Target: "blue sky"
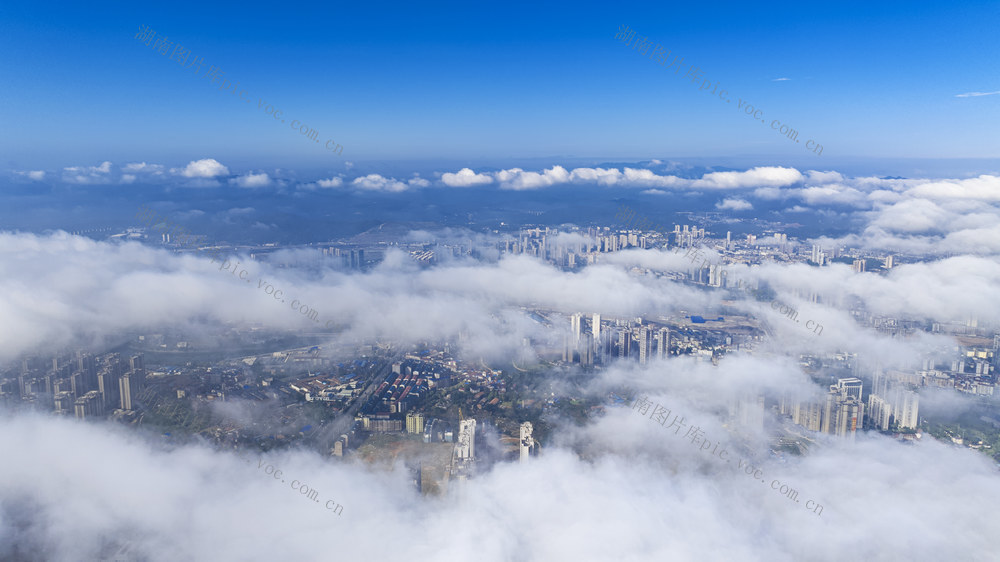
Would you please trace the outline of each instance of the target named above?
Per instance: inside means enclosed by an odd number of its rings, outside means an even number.
[[[237,165],[342,168],[344,161],[467,159],[727,157],[756,157],[764,164],[794,163],[823,169],[825,161],[854,157],[993,158],[1000,156],[1000,95],[955,97],[969,92],[1000,92],[999,2],[966,2],[957,7],[941,3],[785,3],[511,4],[319,3],[307,6],[279,3],[199,4],[173,1],[152,7],[138,4],[5,2],[0,8],[0,158],[0,167],[15,168],[147,161],[175,165],[210,156]],[[679,76],[613,39],[621,23],[685,58]],[[206,67],[197,75],[133,38],[143,23],[205,59]],[[738,97],[761,109],[766,124],[776,118],[800,131],[803,144],[796,144],[736,108]],[[317,144],[257,108],[259,98],[320,132]],[[692,63],[729,92],[729,104],[682,79]],[[203,75],[210,65],[218,65],[253,101],[222,92]],[[345,147],[339,157],[321,147],[327,138]],[[824,145],[822,156],[804,149],[806,138]]]

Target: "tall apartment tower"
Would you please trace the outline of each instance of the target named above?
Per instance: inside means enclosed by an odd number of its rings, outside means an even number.
[[[102,395],[97,391],[89,391],[83,396],[75,400],[74,407],[75,416],[79,419],[89,419],[95,417],[100,417],[104,416],[105,410]]]
[[[642,327],[639,331],[639,361],[641,365],[647,364],[649,359],[652,355],[652,329],[648,327]]]
[[[97,389],[97,365],[95,357],[88,353],[81,353],[77,359],[77,370],[84,373],[84,382],[85,386],[88,391]]]
[[[135,401],[142,389],[143,383],[143,379],[137,371],[131,370],[119,379],[120,405],[122,410],[130,411],[134,409]]]
[[[600,314],[594,313],[591,318],[591,330],[594,361],[600,363],[602,356],[601,319]]]
[[[758,432],[763,430],[765,414],[765,399],[762,394],[752,393],[744,393],[735,400],[733,417],[742,427]]]
[[[877,371],[873,379],[873,387],[868,403],[869,409],[868,414],[869,418],[875,427],[883,431],[888,431],[893,424],[900,429],[915,429],[918,425],[918,417],[919,397],[910,384],[899,380],[891,374],[883,374]]]
[[[74,411],[74,403],[75,401],[72,392],[68,391],[56,391],[54,398],[54,410],[56,414],[67,415],[71,415]]]
[[[630,357],[631,351],[631,345],[632,341],[631,332],[628,328],[623,328],[619,331],[618,352],[618,358],[626,358]]]
[[[105,408],[112,408],[120,404],[120,375],[110,366],[103,366],[97,376],[97,390],[101,393]]]
[[[476,419],[465,419],[460,421],[460,426],[458,440],[455,449],[455,457],[460,461],[472,461],[475,457],[475,437]]]
[[[406,414],[406,433],[422,435],[424,432],[424,416],[419,413],[410,412]]]
[[[519,463],[527,463],[531,453],[534,448],[533,431],[533,425],[529,422],[523,422],[520,426],[519,457]]]
[[[858,378],[838,379],[837,384],[831,386],[826,398],[826,402],[822,424],[822,432],[850,438],[853,440],[856,434],[856,430],[863,417],[864,408],[861,401],[862,383]]]
[[[657,356],[661,359],[665,359],[669,354],[670,337],[668,328],[661,328],[654,337],[656,345]]]
[[[812,431],[821,431],[822,425],[823,407],[818,403],[810,401],[794,401],[791,409],[792,419],[794,423]]]
[[[144,358],[142,354],[137,354],[129,358],[129,366],[130,370],[137,371],[143,376],[145,376],[144,362]]]
[[[570,335],[568,343],[571,349],[575,349],[579,346],[581,339],[583,327],[583,315],[580,313],[573,313],[570,318],[571,324],[570,331]]]

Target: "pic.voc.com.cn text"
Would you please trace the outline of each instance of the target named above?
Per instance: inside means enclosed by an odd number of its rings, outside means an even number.
[[[164,217],[158,217],[154,211],[145,206],[141,206],[135,216],[145,221],[145,226],[151,230],[161,227],[164,233],[170,235],[179,247],[189,249],[199,249],[195,238],[183,228],[174,223],[172,229],[167,230],[171,222]],[[220,249],[216,248],[207,251],[212,263],[220,262],[219,271],[226,271],[241,280],[252,283],[248,270],[240,268],[240,262],[231,263],[231,258],[220,257]],[[299,312],[299,314],[318,324],[320,320],[319,311],[296,299],[291,299],[290,308]],[[287,303],[287,299],[283,298],[284,292],[265,280],[258,278],[257,283],[257,288],[281,303]],[[326,320],[323,328],[330,329],[334,327],[335,320]]]

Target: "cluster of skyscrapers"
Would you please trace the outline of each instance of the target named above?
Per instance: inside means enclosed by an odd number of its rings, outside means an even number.
[[[839,378],[836,384],[830,386],[824,401],[798,400],[786,396],[781,400],[779,413],[791,416],[793,423],[810,430],[853,439],[859,426],[863,423],[864,407],[862,400],[862,382],[859,378]]]
[[[599,313],[585,316],[581,313],[576,313],[570,316],[570,331],[566,338],[563,351],[563,361],[586,365],[600,364],[614,357],[621,358],[637,357],[641,365],[655,357],[664,358],[670,353],[670,329],[647,322],[616,319],[603,322]]]
[[[912,384],[893,372],[887,373],[876,371],[873,382],[873,388],[868,401],[870,420],[875,428],[885,431],[891,428],[906,429],[915,429],[918,425],[918,415],[919,397]]]
[[[786,396],[780,402],[779,413],[791,416],[792,422],[810,430],[853,439],[865,418],[866,410],[862,396],[863,384],[859,378],[839,378],[836,384],[831,385],[823,400],[797,400]],[[871,428],[884,431],[899,431],[918,428],[918,416],[919,396],[908,383],[896,377],[876,372],[872,390],[868,396],[868,418]]]
[[[20,372],[14,377],[0,377],[0,402],[18,400],[31,403],[60,415],[73,415],[81,419],[105,416],[113,411],[132,412],[138,407],[137,400],[144,387],[146,375],[142,354],[134,355],[125,360],[119,353],[111,353],[95,357],[87,353],[80,352],[75,355],[52,357],[50,364],[38,357],[27,357],[22,360]]]

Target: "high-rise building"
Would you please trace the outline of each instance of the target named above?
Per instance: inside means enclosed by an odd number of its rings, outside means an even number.
[[[589,332],[583,334],[582,340],[578,346],[579,359],[581,364],[587,366],[593,365],[595,361],[595,346],[593,340],[593,336]]]
[[[79,419],[87,419],[95,417],[103,417],[105,412],[102,395],[97,391],[89,391],[83,396],[75,400],[75,416]]]
[[[406,431],[410,434],[418,434],[422,435],[424,431],[424,419],[423,414],[411,412],[406,414]]]
[[[631,356],[631,341],[632,343],[631,331],[627,328],[623,328],[619,330],[618,353],[618,358],[627,358]]]
[[[855,377],[839,379],[835,386],[839,389],[844,389],[848,396],[860,400],[862,396],[862,388],[863,384],[861,380]]]
[[[670,337],[668,328],[661,328],[654,337],[656,345],[656,354],[661,359],[665,359],[669,354]]]
[[[129,369],[138,372],[141,376],[145,377],[144,360],[142,353],[129,357]]]
[[[860,273],[865,271],[866,264],[864,259],[855,259],[853,262],[852,268],[855,273]]]
[[[121,409],[128,411],[133,410],[136,406],[135,401],[142,389],[143,384],[143,380],[138,371],[130,370],[119,379],[120,405]]]
[[[349,267],[352,269],[363,269],[366,264],[364,253],[364,250],[359,249],[357,250],[350,250],[349,259]]]
[[[334,456],[342,457],[347,450],[348,446],[348,437],[346,434],[342,434],[337,440],[334,444],[332,452]]]
[[[84,382],[88,391],[97,389],[97,363],[95,357],[87,353],[81,353],[77,359],[77,370],[78,370],[84,373]]]
[[[792,412],[792,419],[794,423],[812,431],[820,431],[822,427],[822,423],[823,407],[818,403],[811,401],[793,401]]]
[[[763,430],[764,419],[765,415],[765,400],[763,394],[747,393],[736,399],[734,417],[739,425],[750,430],[759,432]]]
[[[54,400],[55,412],[56,414],[67,415],[74,413],[74,404],[75,400],[71,391],[60,391],[55,393]]]
[[[639,363],[644,366],[652,355],[652,329],[644,326],[639,331]]]
[[[533,425],[529,422],[523,422],[520,426],[519,455],[519,460],[522,464],[528,462],[530,455],[534,449],[533,430]]]
[[[85,378],[85,374],[81,371],[75,371],[70,377],[71,390],[76,397],[81,397],[91,389],[87,388]]]
[[[600,314],[594,314],[591,316],[590,335],[589,342],[591,346],[590,352],[593,363],[600,363],[604,355],[603,350],[603,343],[601,325],[601,318]]]
[[[571,317],[571,342],[574,346],[580,342],[582,331],[582,313],[574,313]]]
[[[885,375],[880,371],[876,371],[873,380],[873,389],[868,401],[869,407],[868,416],[874,426],[878,429],[886,431],[893,427],[900,429],[917,429],[918,422],[919,395],[913,390],[914,386],[900,377],[894,372]]]
[[[822,423],[822,432],[853,439],[856,434],[856,429],[863,418],[864,408],[861,401],[862,383],[858,378],[838,379],[837,384],[831,385],[826,401]]]
[[[458,440],[455,449],[455,456],[457,460],[466,462],[474,460],[475,456],[475,437],[476,419],[464,419],[460,421]]]
[[[105,408],[112,408],[120,404],[120,385],[119,381],[120,377],[116,374],[115,369],[105,365],[97,375],[97,390],[101,393]]]

